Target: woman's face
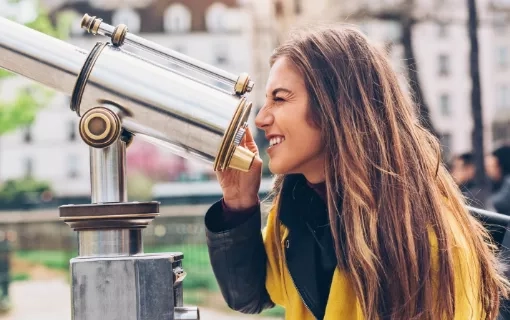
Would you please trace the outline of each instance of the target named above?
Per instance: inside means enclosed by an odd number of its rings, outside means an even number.
[[[320,129],[314,126],[309,116],[309,99],[304,80],[297,68],[286,57],[281,57],[272,65],[266,87],[266,97],[265,104],[256,117],[255,122],[258,128],[264,131],[270,145],[267,151],[269,158],[269,169],[275,174],[281,174],[302,173],[311,184],[324,181],[324,146],[321,138]]]
[[[488,176],[492,181],[499,181],[501,178],[501,171],[497,158],[492,155],[490,155],[486,157],[485,162],[485,169]]]

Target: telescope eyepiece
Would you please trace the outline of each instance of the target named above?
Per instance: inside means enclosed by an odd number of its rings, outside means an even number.
[[[87,14],[84,14],[84,15],[81,22],[81,28],[85,29],[88,33],[97,34],[99,27],[102,22],[102,19],[98,18],[95,16],[91,16]]]

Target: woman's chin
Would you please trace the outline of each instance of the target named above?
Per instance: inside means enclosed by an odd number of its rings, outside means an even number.
[[[277,161],[272,161],[274,160],[270,159],[268,165],[268,167],[272,174],[278,175],[282,174],[286,174],[288,170],[285,169],[287,168]]]

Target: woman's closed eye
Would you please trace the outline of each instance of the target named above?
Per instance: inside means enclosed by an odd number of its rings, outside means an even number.
[[[285,99],[282,97],[274,97],[273,100],[275,103],[280,103],[285,102]]]

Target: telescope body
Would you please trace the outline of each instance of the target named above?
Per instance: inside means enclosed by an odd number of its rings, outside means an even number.
[[[142,231],[159,213],[159,202],[127,202],[126,150],[134,137],[140,137],[171,149],[174,153],[187,158],[198,159],[213,165],[214,170],[234,169],[248,172],[256,155],[239,145],[245,133],[252,104],[243,96],[253,88],[253,83],[246,74],[236,76],[128,33],[127,26],[121,25],[114,27],[86,14],[81,25],[92,33],[113,37],[111,42],[97,42],[93,48],[86,50],[0,17],[0,67],[37,82],[71,97],[70,109],[80,118],[79,133],[84,142],[90,146],[91,204],[81,205],[64,205],[59,208],[61,219],[78,233],[78,256],[69,261],[72,280],[72,320],[117,319],[140,320],[200,320],[199,308],[183,306],[183,281],[186,276],[182,263],[184,256],[181,252],[154,254],[144,254]],[[192,70],[199,71],[233,87],[232,93],[122,49],[124,41]]]
[[[45,85],[71,97],[71,109],[81,117],[90,110],[99,106],[108,106],[119,116],[123,129],[152,142],[170,148],[172,152],[186,158],[198,159],[213,165],[215,170],[222,170],[228,167],[245,171],[249,169],[255,155],[239,146],[245,131],[252,104],[243,96],[227,93],[223,90],[194,79],[184,74],[122,49],[109,43],[98,42],[95,47],[88,51],[0,17],[0,67]]]

